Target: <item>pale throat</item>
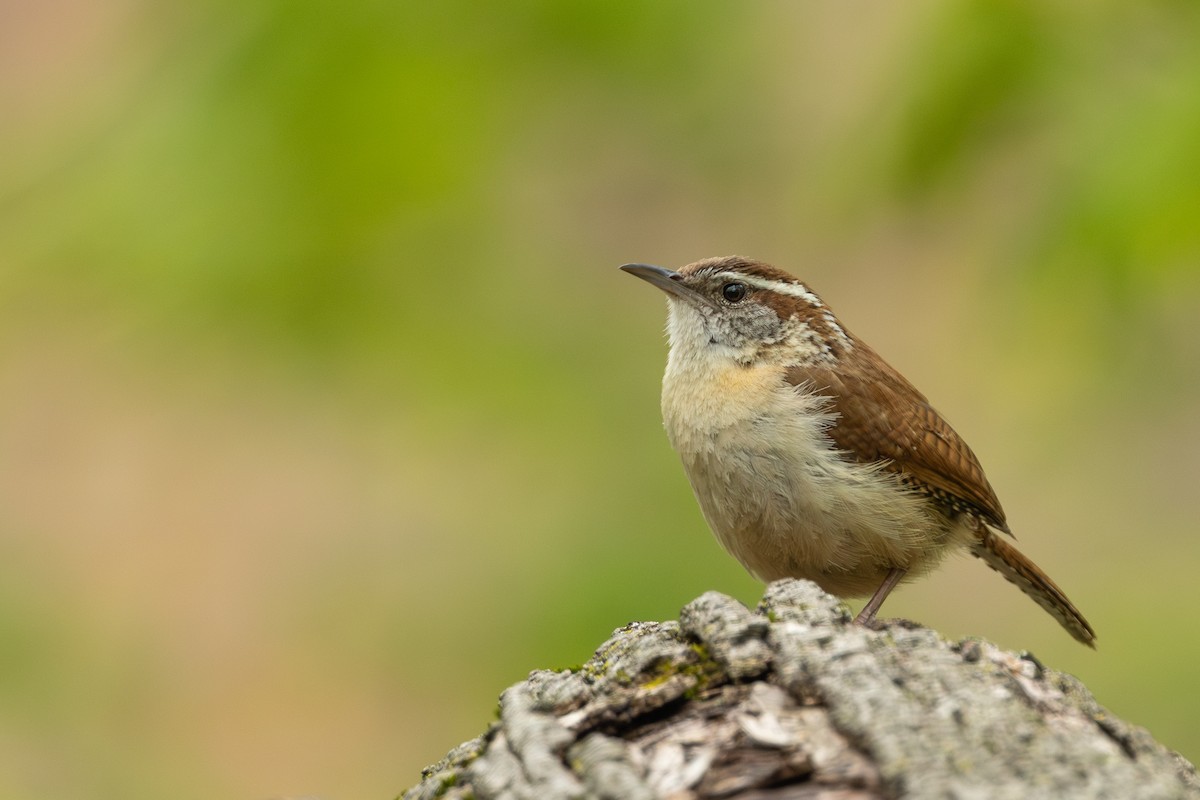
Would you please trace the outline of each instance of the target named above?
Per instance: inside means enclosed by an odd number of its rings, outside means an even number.
[[[828,366],[836,363],[837,355],[827,336],[831,334],[837,346],[845,350],[851,349],[852,341],[836,321],[831,327],[824,318],[815,325],[795,314],[785,320],[779,320],[768,336],[761,331],[746,331],[719,325],[723,320],[718,316],[709,317],[685,302],[668,298],[668,317],[667,332],[670,345],[667,367],[698,373],[722,371],[736,364],[742,367],[765,366]]]

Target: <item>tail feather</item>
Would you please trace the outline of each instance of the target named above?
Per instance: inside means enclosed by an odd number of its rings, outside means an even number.
[[[980,532],[980,537],[971,547],[972,553],[1000,573],[1009,581],[1017,586],[1052,616],[1078,641],[1093,648],[1096,636],[1091,626],[1058,586],[1035,564],[1011,544],[992,532],[985,529]]]

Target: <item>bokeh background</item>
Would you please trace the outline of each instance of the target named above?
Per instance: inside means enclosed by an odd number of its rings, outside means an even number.
[[[417,770],[488,724],[499,692],[532,669],[578,665],[618,625],[673,616],[691,597],[716,588],[753,604],[761,590],[710,538],[660,426],[657,392],[665,355],[663,297],[615,268],[628,260],[673,265],[731,252],[761,257],[805,277],[849,325],[919,385],[980,453],[1024,549],[1064,586],[1099,631],[1099,652],[1088,652],[1000,577],[965,557],[892,597],[884,613],[917,618],[950,636],[982,635],[1080,676],[1107,706],[1193,759],[1200,757],[1197,492],[1200,459],[1200,6],[1189,2],[530,2],[195,2],[4,0],[0,4],[0,797],[390,797],[417,780]]]

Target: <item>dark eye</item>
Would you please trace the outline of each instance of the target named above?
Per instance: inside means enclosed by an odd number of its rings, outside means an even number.
[[[743,299],[746,293],[746,287],[743,283],[732,282],[725,284],[722,288],[722,295],[727,302],[736,303]]]

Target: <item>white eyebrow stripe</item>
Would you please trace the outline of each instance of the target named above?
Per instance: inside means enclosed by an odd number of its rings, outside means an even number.
[[[792,296],[803,300],[814,308],[821,308],[824,304],[818,296],[807,289],[803,284],[796,282],[786,282],[767,279],[756,276],[733,273],[724,273],[729,277],[763,290]]]

